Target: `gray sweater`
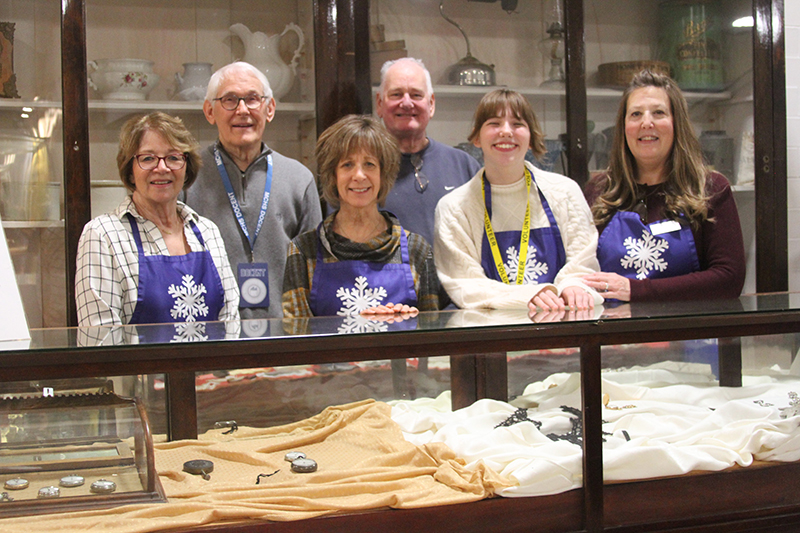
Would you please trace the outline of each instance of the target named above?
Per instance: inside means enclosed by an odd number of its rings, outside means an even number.
[[[275,152],[263,144],[261,155],[242,173],[217,141],[217,144],[252,239],[256,227],[265,186],[267,155],[271,153],[273,160],[272,188],[266,216],[255,243],[254,262],[266,262],[269,266],[269,308],[240,308],[241,318],[282,318],[281,303],[285,263],[290,242],[296,236],[316,228],[322,219],[320,202],[315,180],[311,172],[299,162]],[[185,193],[185,202],[203,216],[209,218],[218,226],[225,244],[231,267],[238,279],[238,264],[250,262],[247,239],[235,218],[222,181],[215,163],[212,145],[202,152],[203,165],[197,179]]]

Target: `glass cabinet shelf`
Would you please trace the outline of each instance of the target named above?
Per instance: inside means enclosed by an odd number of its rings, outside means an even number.
[[[34,108],[38,109],[43,108],[62,108],[62,101],[40,100],[3,99],[0,99],[0,109],[18,109],[26,107]]]
[[[50,228],[57,228],[64,227],[64,220],[44,221],[2,221],[3,228],[12,229]]]
[[[89,110],[149,111],[158,110],[185,110],[202,112],[202,101],[127,101],[89,100]],[[0,110],[16,110],[27,107],[38,109],[51,108],[62,108],[62,102],[45,100],[26,100],[14,99],[6,100],[0,99]],[[310,102],[278,102],[278,108],[281,113],[304,114],[315,112],[315,105]]]
[[[490,86],[468,86],[438,85],[433,89],[437,97],[455,98],[464,97],[479,97],[496,88],[508,87],[504,85]],[[565,90],[560,88],[526,87],[510,87],[528,97],[565,97]],[[731,99],[732,95],[728,90],[719,92],[683,92],[688,101],[726,101]],[[610,99],[617,101],[623,93],[622,89],[600,88],[587,88],[586,93],[588,100],[597,100]],[[378,92],[378,86],[373,86],[373,94]]]
[[[89,110],[139,111],[145,112],[159,110],[181,110],[202,112],[203,101],[148,101],[150,100],[132,101],[89,100]],[[277,107],[280,113],[295,113],[299,114],[314,113],[315,107],[313,103],[278,102]]]

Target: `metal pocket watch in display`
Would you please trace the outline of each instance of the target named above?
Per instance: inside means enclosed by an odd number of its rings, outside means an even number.
[[[29,486],[29,481],[25,479],[21,478],[13,478],[5,481],[4,488],[10,490],[23,490]]]
[[[98,480],[93,482],[90,486],[90,492],[97,494],[109,494],[114,492],[117,488],[115,482],[103,479]]]

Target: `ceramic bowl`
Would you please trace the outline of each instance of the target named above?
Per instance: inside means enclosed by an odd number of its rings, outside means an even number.
[[[160,77],[152,71],[153,61],[138,59],[102,59],[94,61],[90,61],[88,66],[94,69],[89,76],[89,85],[99,93],[103,99],[124,100],[144,100],[147,96],[158,84]]]

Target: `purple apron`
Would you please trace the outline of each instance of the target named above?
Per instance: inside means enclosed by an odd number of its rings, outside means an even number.
[[[344,316],[358,314],[366,308],[391,302],[417,306],[417,297],[409,260],[407,237],[404,230],[400,229],[400,239],[402,263],[384,263],[350,260],[325,263],[323,259],[323,248],[319,232],[324,231],[322,223],[317,227],[317,255],[309,302],[312,313],[316,316]]]
[[[552,283],[560,270],[566,263],[566,255],[560,231],[547,201],[541,190],[537,187],[538,194],[550,226],[541,228],[531,229],[523,283],[528,284]],[[519,260],[521,231],[507,231],[503,232],[494,232],[501,255],[505,258],[505,266],[508,279],[513,281],[516,277]],[[503,281],[493,261],[492,252],[485,230],[482,240],[482,250],[481,263],[487,277],[499,281]],[[484,181],[485,208],[491,220],[491,188],[488,181]],[[535,183],[532,172],[531,179]]]
[[[653,279],[673,277],[687,274],[701,270],[693,234],[690,227],[685,221],[660,221],[645,225],[637,213],[630,211],[617,211],[598,239],[597,256],[602,272],[612,272],[631,279]],[[665,223],[675,227],[666,228],[670,230],[653,236],[653,228]]]
[[[192,252],[179,256],[154,255],[145,256],[138,226],[133,216],[129,215],[132,232],[138,251],[139,270],[138,299],[129,324],[149,324],[217,321],[224,304],[224,292],[219,274],[209,251]],[[177,339],[168,336],[177,334],[170,329],[148,340],[166,342]],[[197,226],[192,222],[192,229],[201,245],[205,248],[205,243]]]

